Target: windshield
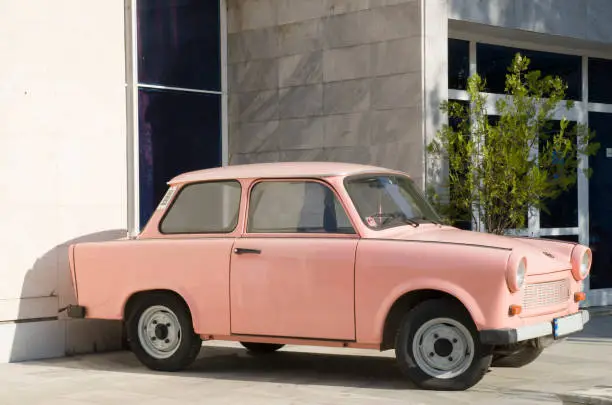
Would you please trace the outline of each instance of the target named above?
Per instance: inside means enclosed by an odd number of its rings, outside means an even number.
[[[426,200],[410,178],[398,175],[371,175],[367,176],[350,177],[345,180],[345,186],[363,222],[372,229],[380,230],[398,226],[409,225],[417,227],[424,222],[439,223],[440,219],[436,212]]]

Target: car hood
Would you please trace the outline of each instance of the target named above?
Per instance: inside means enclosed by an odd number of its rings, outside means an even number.
[[[523,255],[527,258],[528,268],[528,274],[543,274],[571,270],[570,254],[554,249],[543,248],[537,239],[522,238],[494,235],[480,232],[466,231],[451,227],[440,227],[432,225],[423,225],[416,229],[404,227],[399,228],[385,235],[386,239],[442,243],[448,243],[473,247],[504,249]],[[474,250],[474,254],[478,254],[478,250]]]

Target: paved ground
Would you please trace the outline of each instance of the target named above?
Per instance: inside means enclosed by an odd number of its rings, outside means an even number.
[[[123,402],[127,405],[206,404],[248,404],[252,405],[303,404],[369,404],[377,402],[388,404],[568,404],[555,395],[597,387],[612,387],[612,317],[594,318],[583,333],[551,348],[536,362],[522,369],[493,369],[481,383],[468,392],[428,392],[416,390],[404,381],[395,366],[391,352],[377,353],[368,351],[289,347],[273,356],[254,358],[235,345],[206,344],[195,365],[188,371],[177,374],[152,373],[140,366],[131,353],[124,352],[27,363],[0,365],[0,405],[38,405],[115,404]]]

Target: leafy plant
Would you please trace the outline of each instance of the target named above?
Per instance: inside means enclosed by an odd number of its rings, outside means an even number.
[[[434,191],[435,185],[428,186],[430,200],[450,222],[468,221],[483,225],[484,231],[503,235],[507,230],[525,228],[530,206],[547,212],[546,202],[557,198],[576,183],[581,160],[597,152],[599,145],[591,141],[594,135],[584,124],[572,125],[565,117],[555,124],[554,115],[560,109],[572,109],[573,102],[565,100],[567,86],[559,77],[543,76],[539,70],[529,70],[530,60],[517,53],[506,75],[505,94],[495,102],[496,115],[489,115],[485,81],[477,73],[468,79],[467,91],[470,102],[463,103],[452,101],[443,103],[441,107],[454,125],[444,125],[427,148],[430,154],[448,163],[448,178],[443,187],[449,191],[443,196]]]

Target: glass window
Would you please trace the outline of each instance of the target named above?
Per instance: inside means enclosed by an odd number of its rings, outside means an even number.
[[[168,181],[175,176],[184,172],[219,166],[221,162],[221,96],[208,94],[140,89],[139,94],[139,144],[140,162],[139,166],[140,186],[140,223],[145,225],[166,191]]]
[[[468,41],[453,39],[449,39],[448,46],[448,73],[449,89],[466,90],[467,86],[467,80],[469,76],[469,43]]]
[[[140,83],[205,90],[221,91],[220,68],[220,8],[219,1],[209,0],[138,0],[137,6],[138,22],[138,74]]]
[[[547,239],[559,241],[571,242],[578,243],[579,241],[579,236],[577,235],[556,235],[554,236],[547,236],[543,237],[543,239]]]
[[[577,184],[575,184],[556,198],[552,200],[544,200],[543,202],[549,212],[542,210],[540,212],[540,227],[545,228],[578,227],[578,195]],[[550,135],[560,132],[560,121],[552,121],[540,137],[539,144],[540,152],[544,144]],[[576,127],[575,123],[571,123],[566,130],[566,136],[573,136],[576,141],[577,139],[575,136]]]
[[[194,233],[230,233],[236,228],[238,222],[241,191],[240,183],[236,181],[227,181],[225,182],[218,182],[198,183],[185,186],[179,193],[175,200],[170,206],[167,213],[162,221],[160,229],[162,233],[169,234]]]
[[[595,103],[612,103],[612,60],[589,58],[589,101]]]
[[[589,207],[590,245],[593,252],[593,263],[591,273],[591,289],[612,288],[612,114],[590,112],[589,117],[589,125],[596,134],[595,141],[601,144],[597,153],[589,158],[589,168],[593,169],[592,176],[589,180]]]
[[[568,86],[566,98],[572,100],[581,100],[582,67],[581,56],[576,56],[520,49],[486,44],[477,44],[477,68],[479,75],[486,79],[488,92],[501,94],[505,93],[505,77],[517,51],[531,59],[530,70],[539,70],[544,75],[559,76]]]
[[[460,229],[467,230],[472,230],[472,213],[469,208],[461,207],[455,203],[457,200],[457,184],[450,182],[449,187],[450,211],[448,214],[453,220],[452,225]],[[471,168],[471,162],[467,159],[463,161],[463,167],[458,170],[449,167],[450,175],[457,176],[460,182],[465,182],[467,178],[468,172]],[[449,100],[449,102],[454,104],[462,111],[460,115],[462,117],[466,115],[470,107],[469,102],[461,100]],[[450,114],[448,118],[448,125],[455,131],[460,131],[460,126],[463,122],[463,119]],[[469,121],[465,123],[469,125]]]
[[[419,226],[420,223],[429,222],[436,222],[440,220],[437,214],[418,190],[413,181],[407,177],[399,176],[380,175],[378,176],[360,176],[348,178],[345,182],[346,188],[363,222],[369,227],[377,230],[406,225]]]
[[[248,232],[253,233],[331,233],[354,234],[355,232],[345,211],[333,192],[330,188],[318,182],[306,181],[276,182],[270,181],[257,184],[251,193],[248,226]]]

